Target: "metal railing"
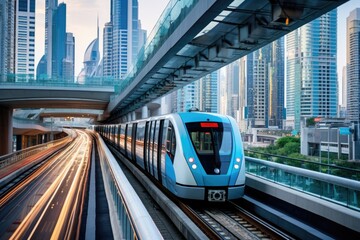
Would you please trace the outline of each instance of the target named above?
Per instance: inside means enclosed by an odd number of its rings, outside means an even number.
[[[33,75],[19,74],[8,74],[6,75],[0,75],[0,86],[6,86],[10,85],[15,86],[35,86],[58,87],[67,87],[72,88],[87,87],[91,88],[98,87],[112,87],[116,84],[119,84],[120,80],[113,77],[105,76],[91,77],[87,77],[81,82],[75,81],[75,77],[72,79],[50,78],[46,77],[36,79]]]
[[[162,239],[162,236],[140,199],[122,171],[115,159],[100,136],[97,134],[98,149],[99,153],[102,172],[103,172],[105,189],[106,195],[109,203],[110,211],[110,216],[114,237],[116,239]],[[113,216],[114,213],[117,216]]]
[[[318,172],[291,166],[254,158],[250,157],[246,157],[245,163],[246,169],[246,173],[260,177],[272,182],[313,195],[326,200],[348,207],[357,211],[360,211],[360,182],[353,180]]]
[[[37,145],[18,151],[5,155],[1,156],[0,159],[0,168],[2,168],[10,165],[20,161],[30,156],[45,150],[51,147],[53,147],[61,144],[65,141],[66,141],[70,138],[69,136],[64,138],[42,144]]]
[[[256,151],[249,150],[245,150],[246,156],[252,157],[282,164],[301,168],[324,173],[340,177],[348,178],[354,180],[360,181],[360,170],[352,168],[340,166],[333,164],[329,164],[324,162],[319,162],[308,160],[292,158],[287,157],[278,155],[265,153]]]

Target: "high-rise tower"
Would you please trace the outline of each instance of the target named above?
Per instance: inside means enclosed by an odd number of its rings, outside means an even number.
[[[15,29],[15,74],[22,75],[26,79],[34,77],[35,71],[35,0],[16,0]]]
[[[292,128],[300,131],[300,117],[336,117],[338,101],[337,92],[337,68],[336,64],[337,46],[337,9],[334,9],[300,28],[287,35],[287,117],[287,125]]]
[[[139,29],[140,25],[138,17],[138,0],[111,0],[111,17],[110,22],[105,25],[104,32],[104,43],[103,72],[105,76],[112,76],[118,79],[125,77],[127,73],[136,59],[140,47],[144,43],[138,43],[141,38]]]
[[[350,12],[350,14],[347,19],[347,82],[347,114],[348,118],[352,121],[360,121],[360,7]]]
[[[0,81],[6,81],[8,73],[14,73],[14,32],[15,34],[14,27],[14,6],[15,4],[13,0],[5,0],[0,2]]]

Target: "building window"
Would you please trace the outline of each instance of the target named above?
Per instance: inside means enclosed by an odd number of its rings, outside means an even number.
[[[30,12],[35,12],[35,0],[30,0]]]
[[[27,12],[28,7],[27,4],[27,0],[19,0],[19,11],[22,11]]]

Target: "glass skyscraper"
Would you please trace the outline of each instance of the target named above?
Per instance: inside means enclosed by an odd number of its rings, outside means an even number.
[[[301,117],[336,117],[338,101],[337,92],[337,70],[336,66],[337,44],[337,9],[329,12],[287,35],[287,114],[287,127],[300,130],[300,121]]]
[[[37,68],[37,79],[59,79],[64,81],[73,82],[74,80],[74,57],[75,39],[72,33],[66,33],[66,5],[64,2],[57,5],[58,1],[56,0],[46,0],[45,27],[45,53],[39,62]]]
[[[347,114],[348,118],[352,121],[360,121],[360,7],[350,12],[350,14],[347,19],[347,82]]]
[[[269,127],[283,129],[284,109],[284,39],[281,38],[244,57],[237,63],[240,70],[240,78],[239,97],[238,101],[239,107],[239,112],[238,121],[242,129],[257,128],[265,128]]]
[[[201,111],[207,112],[218,113],[219,111],[219,87],[218,70],[212,73],[205,76],[200,79],[185,86],[177,90],[173,95],[175,99],[173,103],[172,112],[183,112],[188,111],[193,108],[196,108]]]
[[[118,79],[125,77],[127,73],[136,59],[140,44],[138,39],[140,39],[138,13],[138,0],[111,0],[111,17],[110,22],[105,25],[104,32],[104,43],[103,72],[105,76],[112,76]]]
[[[14,15],[15,17],[14,6],[15,4],[13,0],[2,0],[0,3],[0,81],[5,81],[8,73],[14,73],[14,56],[13,58],[14,52]]]

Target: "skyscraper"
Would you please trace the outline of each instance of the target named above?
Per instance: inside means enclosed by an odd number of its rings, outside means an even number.
[[[271,43],[271,60],[269,68],[269,83],[268,88],[269,92],[268,99],[269,102],[268,107],[268,125],[277,127],[282,130],[283,126],[283,120],[285,116],[285,105],[284,107],[285,101],[284,95],[285,93],[285,84],[284,47],[284,38],[281,38]]]
[[[138,17],[138,0],[111,0],[111,18],[109,23],[105,24],[104,33],[104,43],[103,72],[105,76],[112,76],[118,79],[125,77],[125,76],[136,59],[140,46],[144,45],[138,41],[141,39],[139,28],[140,25]]]
[[[226,103],[227,107],[226,108],[226,114],[236,118],[239,110],[239,76],[240,78],[239,71],[239,63],[240,62],[236,61],[226,66]]]
[[[54,31],[53,24],[53,20],[54,22],[53,16],[55,11],[56,11],[58,4],[58,0],[46,0],[45,3],[45,32],[45,53],[44,53],[46,61],[47,69],[45,73],[37,73],[37,75],[41,74],[43,75],[47,75],[51,78],[52,68],[52,63],[51,65],[52,59],[52,55],[53,41],[52,43],[53,35],[53,29]]]
[[[72,82],[74,79],[74,54],[71,49],[75,49],[75,39],[72,33],[66,33],[66,5],[64,2],[57,5],[58,1],[56,0],[46,0],[45,27],[45,53],[39,62],[37,68],[37,79],[46,79],[44,78],[54,79],[58,79]],[[43,68],[45,64],[47,68]]]
[[[350,14],[347,19],[347,58],[346,62],[347,66],[347,114],[349,120],[354,121],[360,121],[360,64],[360,7],[350,12]]]
[[[247,60],[247,101],[248,117],[251,127],[255,127],[260,128],[268,127],[268,98],[269,76],[268,65],[270,64],[271,48],[271,44],[270,44],[248,55]]]
[[[14,42],[14,1],[10,0],[6,0],[4,1],[0,1],[0,81],[5,81],[8,73],[14,73],[14,60],[13,56]]]
[[[16,0],[15,29],[15,74],[24,76],[22,79],[34,78],[35,70],[35,0]]]
[[[52,29],[51,49],[48,49],[48,52],[52,50],[51,59],[51,78],[62,78],[63,68],[62,64],[64,59],[66,58],[66,3],[60,3],[54,12],[53,16]],[[50,47],[50,44],[47,46]]]
[[[66,33],[66,34],[65,57],[63,58],[62,65],[62,76],[65,82],[74,82],[74,78],[75,74],[74,72],[75,60],[75,39],[72,33]]]
[[[199,80],[199,87],[198,93],[199,103],[199,109],[206,112],[217,113],[219,112],[219,86],[218,71],[215,71],[203,77]]]
[[[337,8],[329,12],[287,35],[287,117],[287,123],[288,127],[300,130],[300,117],[336,117],[338,101],[337,92],[337,71],[336,66],[337,44],[336,38],[337,30]]]
[[[174,95],[175,100],[173,103],[174,105],[171,112],[183,112],[188,111],[193,108],[196,108],[201,111],[207,112],[218,113],[219,111],[219,85],[218,70],[205,76],[200,79],[185,86],[177,90]]]

